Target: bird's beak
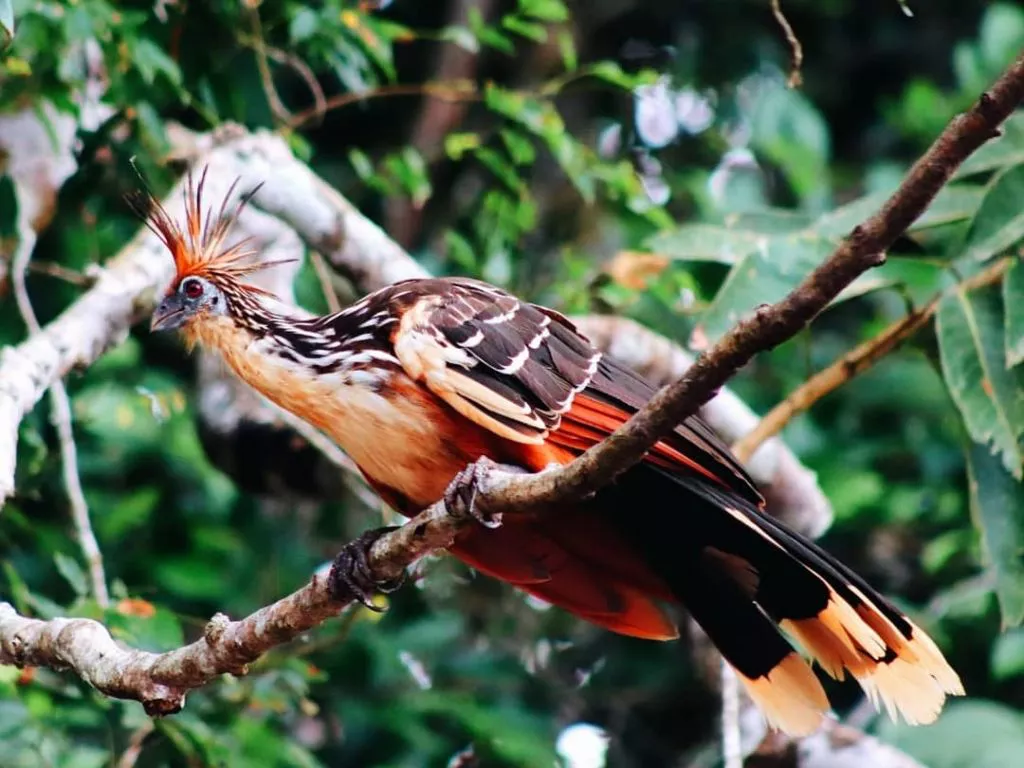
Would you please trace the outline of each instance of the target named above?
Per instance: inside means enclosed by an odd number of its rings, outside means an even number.
[[[160,331],[177,329],[184,323],[187,318],[181,299],[175,294],[171,294],[162,300],[152,315],[150,329],[152,331]]]

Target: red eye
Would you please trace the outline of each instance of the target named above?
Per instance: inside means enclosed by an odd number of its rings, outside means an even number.
[[[182,284],[182,291],[187,298],[194,299],[199,298],[203,293],[203,285],[197,280],[189,280]]]

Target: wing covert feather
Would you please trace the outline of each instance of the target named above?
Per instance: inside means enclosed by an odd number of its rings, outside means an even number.
[[[428,280],[404,310],[393,336],[396,355],[408,374],[424,384],[462,415],[503,437],[519,443],[541,444],[546,440],[580,453],[618,428],[655,393],[656,389],[632,370],[596,350],[565,317],[549,309],[526,303],[488,284],[464,278]],[[764,501],[746,472],[718,437],[698,417],[691,417],[653,448],[648,460],[666,469],[694,473],[732,489],[759,505]]]

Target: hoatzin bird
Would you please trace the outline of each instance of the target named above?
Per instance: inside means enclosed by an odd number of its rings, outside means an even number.
[[[186,189],[186,223],[179,227],[151,195],[135,201],[173,256],[177,273],[152,318],[152,329],[181,329],[189,344],[217,350],[234,372],[263,395],[326,433],[356,462],[369,482],[393,508],[409,517],[445,496],[454,477],[482,457],[531,472],[566,463],[614,431],[651,397],[655,388],[623,365],[597,351],[564,316],[474,279],[409,279],[372,293],[338,314],[302,318],[244,279],[269,264],[249,264],[247,243],[227,244],[228,231],[246,199],[234,211],[202,212],[202,186]],[[614,632],[663,641],[679,635],[663,604],[683,604],[728,661],[771,725],[795,735],[814,730],[830,707],[820,681],[782,634],[788,635],[833,678],[853,675],[874,702],[914,724],[934,721],[948,695],[963,693],[961,682],[930,637],[845,565],[765,512],[763,498],[741,465],[701,419],[692,416],[650,450],[646,459],[592,497],[559,510],[511,518],[499,527],[465,527],[449,551],[468,565]],[[352,587],[345,574],[335,588]]]

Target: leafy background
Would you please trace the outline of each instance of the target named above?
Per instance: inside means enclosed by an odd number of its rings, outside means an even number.
[[[228,121],[280,130],[298,154],[435,272],[477,275],[569,312],[621,312],[699,348],[753,306],[781,296],[883,198],[954,113],[967,106],[1024,46],[1024,11],[1011,3],[911,2],[912,17],[894,0],[782,3],[804,47],[803,87],[788,90],[789,49],[765,2],[460,1],[216,3],[0,0],[0,63],[0,115],[26,109],[75,112],[83,44],[98,42],[114,114],[80,138],[78,170],[61,189],[53,221],[35,249],[35,263],[64,268],[32,272],[29,288],[42,321],[52,318],[82,290],[57,275],[80,273],[116,253],[138,226],[119,200],[137,182],[130,158],[161,192],[175,176],[162,159],[171,120],[203,131]],[[762,411],[844,352],[938,295],[936,321],[874,368],[793,421],[783,435],[818,475],[837,512],[825,544],[889,593],[937,637],[971,693],[929,728],[907,729],[867,716],[854,688],[835,686],[840,712],[934,767],[1018,765],[1024,750],[1024,560],[1024,443],[1024,271],[1018,261],[1024,232],[1024,115],[1017,114],[999,138],[973,157],[881,269],[859,280],[809,331],[745,369],[733,386]],[[184,713],[156,722],[135,765],[441,766],[471,742],[487,766],[552,765],[561,729],[585,721],[609,732],[609,765],[715,765],[718,702],[685,642],[660,645],[609,636],[438,558],[418,586],[397,594],[386,617],[356,611],[261,661],[246,679],[228,679],[192,695]],[[177,345],[139,330],[70,383],[83,482],[117,600],[106,612],[92,601],[68,519],[56,440],[44,405],[20,429],[18,496],[0,512],[0,593],[32,616],[95,616],[132,644],[161,651],[193,638],[213,611],[243,614],[293,589],[355,532],[379,523],[381,510],[346,494],[254,489],[214,461],[196,411],[193,363]],[[105,700],[69,676],[0,667],[0,766],[111,766],[150,725],[138,705]],[[26,333],[7,292],[0,303],[0,344],[17,343]],[[10,250],[14,207],[9,180],[0,178],[0,253]],[[327,305],[311,269],[302,270],[296,293],[314,311]],[[966,291],[960,283],[985,269],[985,286]],[[270,448],[249,472],[276,468]],[[318,89],[330,108],[316,113]]]

